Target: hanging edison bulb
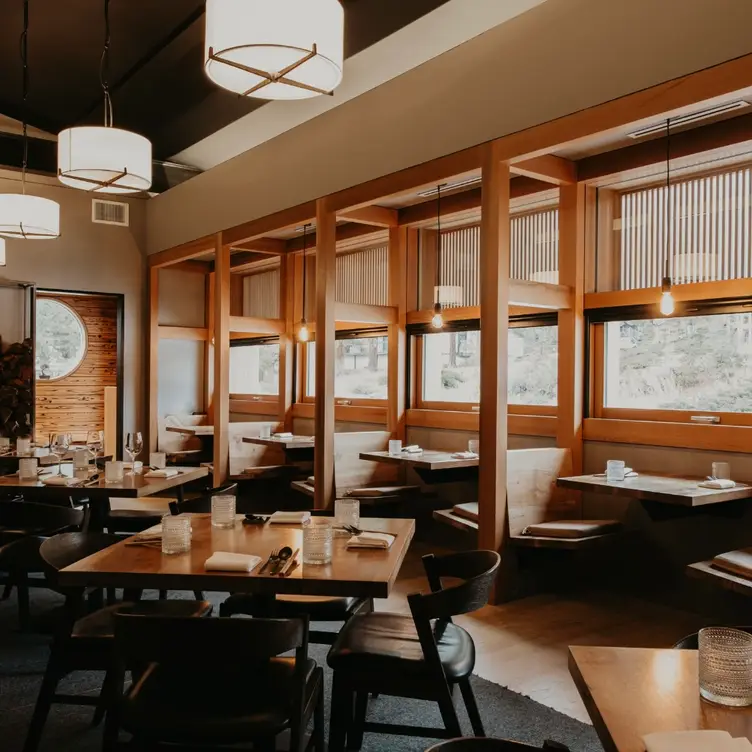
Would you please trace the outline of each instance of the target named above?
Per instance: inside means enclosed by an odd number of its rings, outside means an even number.
[[[674,313],[675,307],[675,302],[672,293],[671,277],[663,277],[662,292],[660,302],[660,311],[664,316],[668,316]]]

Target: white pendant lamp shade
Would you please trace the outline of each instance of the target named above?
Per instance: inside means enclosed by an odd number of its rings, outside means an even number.
[[[303,99],[334,91],[342,79],[344,52],[344,12],[339,0],[206,0],[205,66],[208,76],[219,86],[245,96],[284,100]]]
[[[58,178],[64,185],[87,191],[109,194],[125,194],[148,190],[152,182],[152,147],[149,140],[135,133],[114,127],[96,126],[83,126],[63,130],[58,136]]]
[[[54,239],[60,235],[60,205],[54,201],[36,196],[20,194],[0,194],[0,235],[13,238],[28,239]]]

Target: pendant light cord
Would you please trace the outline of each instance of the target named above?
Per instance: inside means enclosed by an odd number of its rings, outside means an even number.
[[[437,290],[435,305],[440,306],[440,291],[442,280],[442,245],[441,222],[441,190],[442,186],[438,184],[437,189],[437,247],[437,262],[436,266],[437,272],[436,276]]]
[[[23,13],[23,31],[20,38],[20,49],[22,64],[22,142],[23,146],[22,167],[22,192],[25,196],[26,190],[26,175],[28,164],[28,149],[27,102],[29,86],[28,55],[29,0],[24,0]]]
[[[670,187],[670,161],[671,157],[670,130],[670,117],[666,122],[666,220],[667,224],[666,235],[666,245],[665,276],[671,278],[672,276],[671,272],[673,271],[671,262],[673,255],[672,251],[673,239],[673,205],[671,200]]]
[[[109,6],[110,0],[104,0],[104,18],[105,30],[104,45],[100,65],[100,83],[103,91],[104,99],[104,123],[105,127],[112,127],[113,123],[113,110],[109,86],[109,54],[111,42],[111,38],[109,12]]]
[[[303,272],[302,301],[302,320],[306,322],[306,295],[307,279],[306,268],[307,234],[308,224],[304,224],[303,229]]]

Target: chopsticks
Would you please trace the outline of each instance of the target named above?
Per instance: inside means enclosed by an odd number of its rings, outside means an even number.
[[[291,570],[298,564],[297,559],[301,549],[297,548],[293,553],[278,574],[280,577],[284,577],[288,575]]]

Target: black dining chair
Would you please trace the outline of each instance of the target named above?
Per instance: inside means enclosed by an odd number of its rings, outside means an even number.
[[[78,561],[99,552],[120,541],[119,537],[104,533],[63,533],[42,541],[39,549],[46,576],[52,588],[65,595],[63,615],[52,641],[47,665],[25,742],[24,752],[36,752],[52,703],[90,705],[96,706],[93,723],[97,725],[103,718],[107,708],[107,688],[113,681],[114,653],[113,618],[115,614],[126,612],[188,617],[209,616],[212,606],[206,602],[188,600],[120,602],[87,613],[86,602],[87,595],[96,604],[101,603],[101,591],[84,588],[62,586],[59,581],[59,571]],[[107,672],[100,696],[63,694],[57,692],[58,683],[71,672],[101,670]]]
[[[185,513],[202,514],[211,512],[211,506],[212,498],[216,496],[237,494],[237,483],[230,483],[204,491],[199,496],[182,500],[171,501],[169,505],[170,514],[175,515]]]
[[[306,750],[306,729],[313,718],[312,744],[316,752],[324,752],[323,670],[308,656],[308,625],[306,619],[210,619],[202,620],[119,614],[114,619],[118,661],[112,690],[117,697],[105,726],[105,748],[114,748],[121,729],[131,734],[135,748],[152,749],[161,744],[220,747],[252,742],[254,751],[272,752],[278,735],[289,730],[291,752]],[[126,669],[135,670],[134,681],[123,695],[123,683]],[[205,659],[196,661],[196,647],[201,646]],[[282,655],[294,651],[292,658]]]
[[[695,632],[686,636],[673,645],[673,649],[680,649],[697,650],[699,647],[699,633]],[[731,628],[751,634],[752,634],[752,626],[735,626]]]
[[[544,751],[557,752],[569,752],[569,747],[560,743],[546,740],[541,747],[528,745],[524,743],[499,739],[473,737],[475,738],[462,738],[440,743],[430,748],[425,752],[539,752]]]
[[[475,647],[470,633],[452,622],[452,617],[477,610],[487,603],[501,559],[496,552],[483,550],[422,557],[431,593],[425,594],[416,593],[408,596],[411,615],[381,612],[355,616],[344,626],[328,655],[328,664],[334,670],[329,752],[341,752],[345,749],[360,750],[365,731],[391,734],[432,736],[451,739],[461,736],[461,728],[453,700],[452,687],[459,686],[475,736],[486,736],[470,681],[475,662]],[[366,722],[368,698],[373,693],[434,701],[438,704],[445,728],[428,728]],[[443,587],[442,578],[460,579],[461,583]]]

